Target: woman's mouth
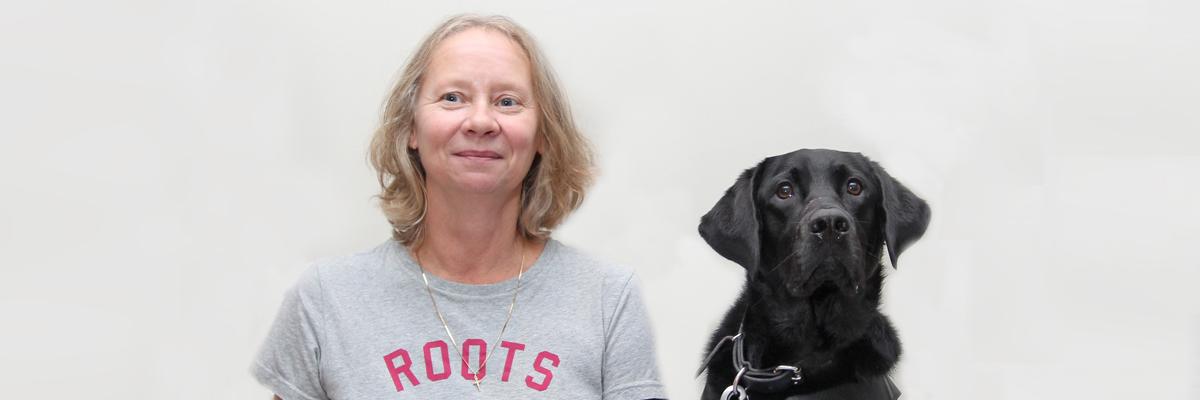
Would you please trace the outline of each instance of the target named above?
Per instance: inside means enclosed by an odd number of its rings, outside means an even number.
[[[466,150],[453,153],[453,155],[472,159],[479,159],[483,160],[494,159],[498,159],[502,158],[500,154],[492,151],[482,150]]]

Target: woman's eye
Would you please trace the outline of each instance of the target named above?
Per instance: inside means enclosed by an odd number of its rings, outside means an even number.
[[[499,100],[498,103],[501,107],[513,107],[518,105],[518,102],[514,99],[510,97],[506,97]]]
[[[849,194],[856,196],[861,194],[863,186],[860,180],[856,178],[852,178],[848,180],[846,189]]]
[[[794,194],[794,189],[790,183],[785,182],[778,185],[776,192],[776,196],[781,199],[786,199],[791,198]]]
[[[444,101],[451,102],[455,103],[460,102],[461,98],[458,94],[454,93],[447,93],[442,96],[442,100]]]

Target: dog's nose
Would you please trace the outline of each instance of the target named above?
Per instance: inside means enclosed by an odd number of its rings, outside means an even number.
[[[816,211],[810,218],[809,227],[810,233],[820,236],[826,233],[835,233],[840,237],[841,234],[847,233],[850,229],[850,223],[844,212],[834,209],[825,209]]]

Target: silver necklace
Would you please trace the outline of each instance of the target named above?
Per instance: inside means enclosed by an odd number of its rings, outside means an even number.
[[[438,306],[429,283],[426,273],[415,250],[412,254],[420,270],[423,281],[435,312],[446,332],[462,364],[466,366],[467,370],[471,375],[473,379],[473,383],[477,391],[481,392],[481,379],[475,369],[470,366],[465,360],[464,356],[458,345],[456,340]],[[508,312],[504,322],[499,332],[496,340],[492,343],[493,347],[499,343],[510,321],[515,307],[515,303],[522,279],[525,260],[525,255],[524,246],[520,248],[521,258],[518,268],[517,282],[514,288]],[[481,369],[486,367],[489,353],[484,353],[480,363]]]

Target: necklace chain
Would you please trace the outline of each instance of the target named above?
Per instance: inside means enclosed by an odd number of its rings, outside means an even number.
[[[465,357],[439,308],[423,266],[415,249],[412,254],[421,272],[421,276],[435,312],[461,361],[473,378],[473,383],[477,391],[481,391],[482,380],[479,376],[479,373],[466,362]],[[493,350],[499,343],[511,319],[522,280],[525,261],[524,246],[519,251],[521,255],[518,271],[516,284],[513,290],[511,301],[505,320],[493,344]],[[485,369],[489,353],[485,351],[480,361],[480,370]]]

